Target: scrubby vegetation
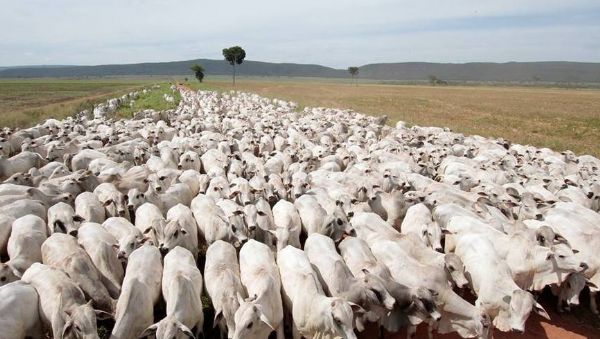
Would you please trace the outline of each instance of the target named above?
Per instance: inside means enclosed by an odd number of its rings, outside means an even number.
[[[153,88],[145,94],[141,93],[135,101],[133,105],[124,105],[117,111],[116,116],[122,118],[131,118],[134,113],[145,109],[164,110],[176,108],[181,98],[179,92],[171,90],[171,83],[161,83],[159,88]],[[174,101],[172,102],[165,101],[165,95],[174,97]]]

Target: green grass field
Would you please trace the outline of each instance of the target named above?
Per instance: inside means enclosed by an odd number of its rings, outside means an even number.
[[[101,102],[110,98],[122,95],[130,91],[144,88],[158,82],[166,83],[166,79],[139,78],[141,79],[111,79],[89,80],[43,79],[23,80],[0,80],[0,126],[19,127],[26,127],[48,118],[56,118],[61,119],[87,108],[91,108],[94,103]]]
[[[133,106],[125,105],[123,106],[117,111],[116,116],[122,118],[129,118],[133,117],[134,113],[145,109],[164,110],[176,108],[181,98],[181,97],[178,91],[173,92],[170,88],[170,83],[159,83],[160,88],[156,89],[152,88],[149,92],[145,94],[141,93]],[[175,99],[175,103],[170,103],[164,100],[163,94],[173,95]]]
[[[235,89],[257,93],[264,96],[296,101],[302,106],[321,106],[353,109],[360,112],[376,115],[387,114],[391,125],[402,119],[410,124],[449,127],[458,132],[493,137],[504,137],[514,142],[561,150],[569,149],[581,154],[585,153],[600,156],[600,90],[588,89],[541,88],[506,86],[454,86],[388,85],[364,82],[354,85],[346,81],[332,81],[328,79],[300,79],[284,78],[239,78]],[[182,76],[173,78],[102,79],[98,80],[62,80],[50,79],[28,80],[0,80],[0,126],[25,127],[48,118],[63,118],[104,100],[159,83],[161,88],[139,98],[133,108],[123,108],[118,113],[118,117],[130,117],[135,111],[147,108],[162,109],[173,108],[162,97],[163,93],[170,93],[169,82],[185,82]],[[209,77],[202,85],[190,76],[186,86],[195,89],[224,91],[233,89],[229,77]]]

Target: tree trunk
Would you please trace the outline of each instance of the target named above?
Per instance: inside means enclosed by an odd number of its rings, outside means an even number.
[[[233,86],[235,86],[235,78],[236,74],[235,69],[235,61],[233,64]]]

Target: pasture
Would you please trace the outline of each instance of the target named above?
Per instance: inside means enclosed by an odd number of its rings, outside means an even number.
[[[412,125],[448,127],[455,131],[469,135],[476,134],[488,137],[503,137],[513,142],[560,150],[571,150],[579,154],[600,155],[600,89],[581,89],[481,86],[386,85],[363,81],[355,85],[346,81],[329,79],[273,78],[240,78],[235,89],[252,92],[268,97],[297,101],[301,108],[308,106],[320,106],[350,109],[373,115],[387,114],[391,125],[402,119]],[[90,107],[94,103],[157,83],[163,85],[160,92],[138,100],[137,107],[119,110],[119,117],[130,117],[135,110],[150,108],[158,110],[170,108],[161,96],[169,91],[168,84],[175,79],[142,77],[125,79],[67,80],[59,79],[9,80],[0,81],[0,126],[26,127],[51,117],[62,118]],[[194,89],[217,90],[222,91],[234,89],[227,77],[211,77],[204,83],[200,84],[191,77],[187,85]]]
[[[78,80],[62,79],[4,80],[0,81],[0,125],[12,127],[26,127],[51,117],[61,119],[87,108],[92,108],[93,104],[153,84],[156,80],[142,78],[140,79],[113,79],[91,80]]]
[[[266,79],[240,79],[235,86],[237,90],[249,91],[268,97],[297,101],[301,106],[319,106],[351,109],[373,115],[388,114],[388,123],[394,125],[399,119],[414,125],[448,127],[455,131],[469,135],[476,134],[488,137],[503,137],[513,142],[551,148],[555,150],[571,150],[579,154],[590,154],[600,157],[600,90],[518,87],[482,86],[435,86],[413,85],[385,85],[370,83],[360,83],[356,86],[350,83],[317,81],[313,79],[307,81]],[[232,90],[231,81],[220,78],[216,80],[210,79],[202,86],[220,90]],[[198,82],[190,81],[191,87],[198,86]]]
[[[387,339],[404,337],[426,319],[435,319],[435,338],[481,337],[508,338],[590,338],[598,336],[597,298],[600,263],[596,259],[600,241],[600,188],[597,184],[599,161],[595,158],[514,145],[508,149],[491,139],[464,137],[430,127],[388,128],[376,118],[335,109],[305,109],[305,105],[344,107],[343,96],[358,110],[390,114],[392,126],[399,118],[410,123],[450,125],[451,120],[431,108],[420,115],[402,116],[393,112],[411,89],[427,103],[444,95],[459,106],[474,105],[476,91],[495,89],[332,84],[311,82],[272,83],[264,80],[260,89],[243,88],[253,81],[244,81],[236,88],[256,92],[289,86],[298,99],[281,94],[262,94],[297,100],[302,106],[243,93],[228,95],[212,92],[197,93],[181,86],[176,94],[167,79],[160,83],[131,82],[137,93],[103,103],[94,109],[94,119],[45,120],[44,124],[12,133],[4,132],[0,170],[0,216],[0,255],[9,260],[0,264],[0,296],[21,293],[19,299],[0,298],[0,320],[9,319],[11,338],[24,338],[18,331],[26,328],[41,337],[39,323],[57,339],[66,331],[84,332],[98,338],[136,338],[160,332],[159,327],[174,324],[191,338],[214,338],[220,333],[237,338],[265,338],[274,329],[281,339],[292,323],[284,323],[284,311],[306,339],[324,333],[351,338],[374,338],[377,324],[367,325],[367,331],[356,337],[367,309],[383,321]],[[94,86],[83,81],[70,87],[82,96],[65,102],[73,106],[45,112],[58,119],[92,105]],[[228,91],[225,80],[187,86]],[[304,87],[332,97],[334,101],[317,102]],[[471,90],[458,102],[451,90]],[[27,115],[26,125],[46,117]],[[417,337],[426,337],[427,325],[421,325]],[[549,286],[560,287],[560,296],[551,295]],[[134,113],[152,107],[138,116],[145,119],[131,119]],[[49,323],[49,314],[65,315]],[[491,126],[484,118],[476,127]],[[494,95],[488,93],[488,112]],[[123,87],[114,96],[129,92]],[[432,121],[417,122],[425,115]],[[80,320],[70,314],[86,314]]]

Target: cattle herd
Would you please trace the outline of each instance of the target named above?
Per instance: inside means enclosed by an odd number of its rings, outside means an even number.
[[[514,144],[505,140],[463,135],[435,127],[386,126],[386,120],[340,109],[306,108],[299,112],[294,103],[238,92],[217,93],[180,88],[181,100],[176,109],[160,112],[146,110],[127,120],[112,120],[105,108],[59,121],[54,119],[21,131],[5,128],[0,132],[0,247],[0,338],[99,338],[97,321],[108,321],[111,339],[220,337],[225,338],[354,338],[371,322],[381,334],[405,329],[411,338],[420,323],[430,334],[455,332],[462,337],[490,338],[493,330],[523,332],[531,312],[549,317],[535,297],[548,286],[557,297],[556,309],[568,312],[586,286],[589,290],[591,312],[597,314],[596,297],[600,283],[600,161],[595,157]]]

